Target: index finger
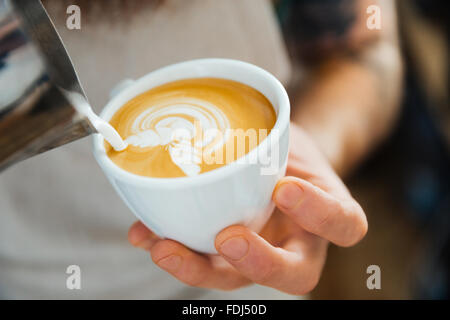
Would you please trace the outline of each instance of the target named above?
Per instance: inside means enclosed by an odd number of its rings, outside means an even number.
[[[262,285],[271,287],[290,294],[301,295],[308,293],[317,285],[325,261],[327,246],[327,241],[312,234],[299,233],[291,237],[280,247],[275,247],[256,233],[242,226],[231,226],[220,232],[216,238],[216,248],[220,255],[243,275],[254,282]]]

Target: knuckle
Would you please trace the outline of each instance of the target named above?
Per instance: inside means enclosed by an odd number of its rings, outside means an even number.
[[[316,274],[315,274],[303,282],[299,283],[298,285],[293,292],[294,295],[305,295],[313,291],[317,286],[318,285],[320,276]]]
[[[195,276],[184,279],[179,279],[187,285],[193,287],[200,287],[203,282],[204,282],[205,277],[204,275],[202,276]]]
[[[309,293],[314,290],[317,286],[319,282],[319,281],[318,277],[308,282],[304,289],[305,291],[305,293],[303,294]]]
[[[156,262],[163,257],[163,256],[168,255],[169,252],[167,251],[166,244],[166,240],[161,240],[163,241],[159,241],[154,244],[150,251],[151,253],[151,257],[154,263],[158,263]]]
[[[181,267],[179,271],[175,276],[180,280],[191,287],[203,287],[207,283],[212,281],[214,276],[211,270],[206,270],[201,267],[195,259],[192,259],[192,254],[188,254],[183,257],[184,263],[181,271]]]
[[[256,283],[261,284],[265,284],[270,282],[276,272],[276,268],[273,262],[269,262],[264,268],[258,268],[250,278]]]
[[[358,242],[363,239],[366,235],[368,231],[368,223],[366,217],[364,216],[360,225],[360,229]]]
[[[223,291],[227,291],[227,292],[239,289],[247,286],[252,283],[250,280],[246,279],[243,279],[237,282],[227,282],[226,284],[219,288],[218,289]]]
[[[329,229],[332,224],[333,220],[336,220],[332,217],[343,215],[342,214],[344,211],[343,206],[340,202],[336,201],[335,201],[326,209],[321,211],[320,214],[321,216],[312,227],[312,232],[315,233],[320,233],[324,232]]]
[[[356,208],[354,212],[355,220],[355,227],[353,236],[348,243],[348,246],[352,246],[356,244],[362,240],[364,238],[368,231],[368,224],[367,219],[364,213],[361,208],[358,204],[354,204]]]
[[[208,275],[210,275],[206,272],[203,272],[199,273],[183,273],[188,275],[182,277],[180,274],[176,275],[178,274],[174,275],[181,281],[187,285],[193,287],[202,287],[207,281]]]
[[[320,230],[324,229],[328,224],[330,220],[331,214],[328,210],[325,210],[323,213],[321,218],[315,226],[314,228],[317,229],[314,231],[320,232]]]
[[[352,201],[346,204],[346,214],[350,216],[349,222],[349,226],[347,236],[336,244],[343,247],[350,247],[355,245],[359,242],[364,238],[368,231],[368,223],[365,215],[362,209],[356,201]]]

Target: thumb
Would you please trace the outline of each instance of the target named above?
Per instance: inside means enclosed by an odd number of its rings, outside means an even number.
[[[339,199],[317,187],[305,180],[294,177],[286,177],[281,179],[274,191],[273,199],[279,209],[290,217],[300,226],[307,231],[320,236],[340,246],[350,246],[355,244],[363,238],[367,231],[367,221],[364,212],[357,202],[350,196],[344,199]]]

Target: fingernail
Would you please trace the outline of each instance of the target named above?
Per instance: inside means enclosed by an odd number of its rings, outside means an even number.
[[[249,248],[249,244],[247,240],[241,236],[237,236],[239,237],[234,237],[226,240],[220,245],[219,250],[222,254],[232,260],[239,260],[243,258],[247,253]]]
[[[147,238],[140,242],[136,245],[137,247],[147,251],[151,249],[153,246],[155,242],[155,239],[151,238]]]
[[[170,272],[174,272],[178,270],[178,269],[181,265],[182,260],[181,256],[177,255],[171,255],[162,259],[157,262],[158,266],[159,266],[165,270]]]
[[[295,207],[300,201],[303,193],[303,191],[297,184],[293,183],[283,183],[276,189],[275,198],[275,202],[280,206],[286,209],[291,209]]]

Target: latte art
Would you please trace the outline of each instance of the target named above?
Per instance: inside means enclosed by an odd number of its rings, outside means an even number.
[[[226,141],[230,127],[230,124],[224,113],[216,106],[206,101],[190,98],[179,97],[168,100],[158,105],[151,106],[134,120],[131,130],[135,134],[128,137],[125,141],[130,145],[143,148],[161,146],[166,146],[173,162],[188,176],[196,175],[200,173],[201,156],[206,152],[210,153],[217,149],[222,147]],[[190,141],[195,137],[202,137],[194,143]],[[224,136],[217,141],[218,136],[224,132]],[[203,135],[203,132],[211,133]]]
[[[155,177],[167,177],[194,176],[221,166],[236,159],[238,155],[228,156],[228,161],[206,163],[204,158],[213,156],[217,153],[224,153],[231,142],[230,133],[234,129],[248,130],[271,129],[275,122],[275,113],[269,101],[257,91],[243,84],[229,80],[201,78],[177,81],[152,89],[128,102],[115,114],[110,122],[129,145],[125,151],[117,152],[106,144],[108,155],[116,164],[128,171],[141,175]],[[246,146],[245,154],[250,150],[251,146]]]

